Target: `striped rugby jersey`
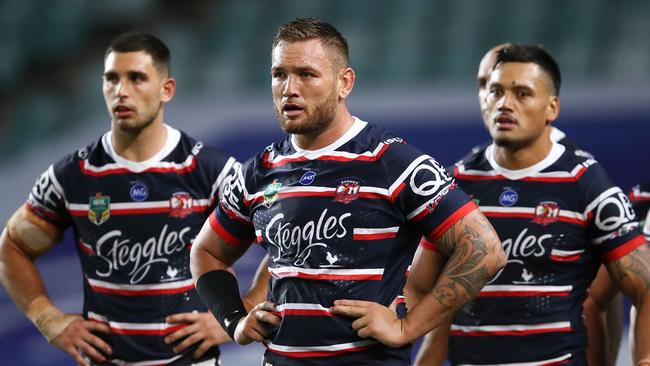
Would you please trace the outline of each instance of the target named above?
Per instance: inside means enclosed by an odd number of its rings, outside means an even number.
[[[629,198],[632,204],[632,206],[638,218],[643,224],[643,231],[646,241],[650,242],[650,180],[633,187],[629,194]]]
[[[222,152],[205,146],[182,132],[167,126],[167,141],[162,150],[148,161],[138,163],[125,160],[115,153],[111,140],[112,133],[108,132],[92,144],[66,156],[49,167],[38,179],[29,197],[27,207],[37,216],[62,230],[72,226],[82,267],[84,295],[83,316],[88,319],[106,323],[111,327],[111,335],[97,334],[113,348],[113,363],[135,365],[190,364],[193,348],[177,356],[164,341],[165,336],[184,326],[165,323],[165,317],[176,313],[206,310],[195,291],[189,267],[189,250],[194,238],[215,206],[224,179],[239,163]],[[213,358],[219,355],[218,347],[213,347],[204,358]]]
[[[603,169],[594,159],[554,142],[551,152],[544,160],[527,169],[512,171],[499,166],[493,158],[492,145],[474,150],[453,168],[453,176],[461,187],[471,196],[499,234],[508,257],[508,264],[482,290],[476,299],[458,311],[451,327],[449,346],[451,363],[465,365],[545,365],[585,363],[586,334],[582,318],[582,305],[589,287],[601,263],[616,260],[644,243],[634,214],[625,193],[611,183]],[[425,249],[432,244],[423,241]]]
[[[210,218],[211,227],[231,246],[249,246],[253,240],[268,250],[270,279],[269,300],[275,303],[283,321],[266,345],[264,366],[307,365],[405,365],[409,363],[408,347],[391,348],[378,344],[374,339],[361,339],[352,332],[351,319],[332,316],[329,310],[336,299],[370,300],[389,306],[405,283],[405,273],[422,234],[434,240],[454,223],[476,207],[436,161],[382,128],[355,118],[353,125],[343,136],[329,146],[316,151],[306,151],[297,147],[290,137],[270,146],[243,165],[241,170],[230,178],[225,188],[221,203]]]

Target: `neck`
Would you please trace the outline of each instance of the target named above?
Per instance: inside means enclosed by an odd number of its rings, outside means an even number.
[[[553,142],[548,138],[544,138],[531,145],[520,147],[510,147],[494,145],[494,160],[501,166],[510,170],[518,170],[530,167],[540,162],[548,156],[552,148]]]
[[[113,123],[112,130],[112,141],[116,154],[127,160],[137,162],[145,161],[153,157],[162,149],[166,142],[167,136],[167,130],[161,119],[160,121],[155,121],[148,126],[138,131],[127,131],[119,129]]]
[[[317,150],[325,147],[333,143],[347,132],[354,122],[354,119],[346,108],[341,108],[337,113],[332,121],[326,129],[315,134],[307,134],[293,135],[294,141],[301,149],[310,150]]]

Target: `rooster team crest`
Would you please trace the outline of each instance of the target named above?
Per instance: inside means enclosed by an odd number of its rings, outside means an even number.
[[[334,202],[340,202],[346,204],[359,198],[360,183],[355,180],[344,180],[340,182],[335,191],[335,197]]]
[[[277,200],[279,189],[281,188],[282,184],[278,182],[277,183],[277,179],[274,179],[272,183],[267,187],[263,194],[264,201],[263,202],[264,206],[268,208],[270,208],[273,203]]]
[[[98,226],[102,224],[108,220],[110,216],[110,196],[102,196],[102,194],[98,192],[95,197],[90,197],[89,200],[88,219],[93,223]]]
[[[170,209],[171,207],[170,216],[172,217],[179,218],[183,218],[187,216],[192,213],[193,209],[192,208],[193,200],[190,194],[186,192],[178,192],[174,193],[170,199]]]
[[[555,222],[559,220],[559,214],[560,208],[558,203],[550,201],[542,201],[536,206],[535,211],[535,215],[533,219],[533,222],[538,224],[545,225]]]

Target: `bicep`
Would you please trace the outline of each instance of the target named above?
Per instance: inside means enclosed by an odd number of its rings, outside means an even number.
[[[61,240],[62,234],[62,230],[44,221],[31,213],[24,204],[11,217],[7,224],[7,235],[14,248],[30,258],[35,258],[45,253]],[[7,245],[3,242],[3,246]]]
[[[607,268],[613,280],[617,282],[622,291],[637,305],[642,301],[643,296],[647,293],[650,286],[650,247],[647,245],[642,245],[624,256],[614,261],[607,263]]]
[[[487,257],[492,259],[491,263],[487,263],[488,267],[502,268],[506,260],[500,241],[496,232],[488,220],[478,209],[474,209],[466,215],[454,223],[436,242],[436,248],[446,255],[450,257],[455,254],[465,256],[469,259],[480,260]]]

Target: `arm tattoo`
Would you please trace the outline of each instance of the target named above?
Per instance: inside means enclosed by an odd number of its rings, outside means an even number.
[[[610,265],[610,271],[613,277],[618,283],[626,294],[632,298],[636,304],[650,288],[650,247],[644,245],[621,258]]]
[[[463,305],[468,301],[477,296],[489,277],[489,272],[484,258],[488,255],[488,242],[494,241],[492,228],[483,215],[468,215],[460,220],[445,232],[436,243],[437,248],[450,257],[438,284],[434,288],[433,295],[441,304],[452,311]],[[488,234],[483,237],[484,232]],[[498,246],[495,250],[499,250]]]

